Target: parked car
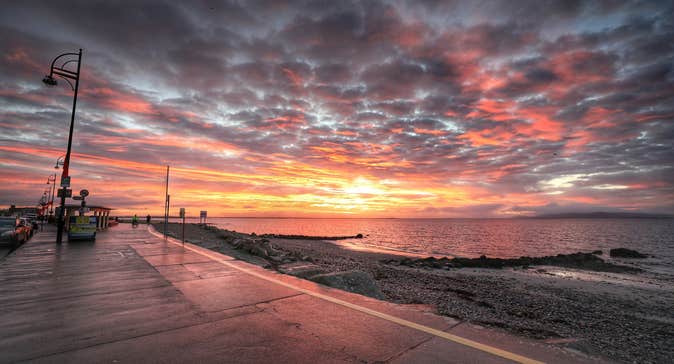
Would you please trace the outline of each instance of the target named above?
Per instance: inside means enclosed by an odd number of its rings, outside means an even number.
[[[28,238],[32,237],[36,230],[34,229],[33,224],[29,219],[25,217],[21,217],[20,219],[19,217],[19,225],[23,227],[27,230],[27,234]]]
[[[30,222],[33,232],[33,233],[39,231],[40,225],[40,220],[43,216],[38,216],[35,214],[28,214],[24,216]]]
[[[0,245],[10,246],[14,246],[24,242],[28,240],[28,229],[24,226],[21,225],[19,219],[15,217],[0,217]]]

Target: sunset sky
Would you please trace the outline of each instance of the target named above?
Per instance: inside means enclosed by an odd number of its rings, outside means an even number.
[[[621,210],[674,213],[674,7],[672,2],[610,1],[533,1],[269,1],[134,1],[123,5],[94,1],[15,1],[4,4],[0,16],[0,206],[37,204],[57,158],[65,153],[73,92],[65,82],[49,89],[40,82],[55,55],[84,48],[71,169],[73,190],[89,189],[90,203],[115,208],[114,214],[162,214],[166,164],[171,166],[170,192],[174,211],[183,206],[193,216],[206,209],[210,216],[482,217],[501,217],[551,212]]]

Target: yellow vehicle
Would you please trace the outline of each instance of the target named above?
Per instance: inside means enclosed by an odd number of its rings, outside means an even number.
[[[81,239],[86,240],[95,240],[96,236],[97,226],[97,216],[71,216],[69,221],[68,236],[69,240]]]

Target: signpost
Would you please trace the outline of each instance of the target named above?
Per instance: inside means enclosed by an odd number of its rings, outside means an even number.
[[[89,191],[85,189],[82,189],[79,194],[79,196],[76,196],[72,197],[74,201],[75,200],[81,200],[81,206],[79,210],[80,216],[82,216],[86,213],[90,211],[90,209],[86,207],[86,203],[85,200],[88,195],[89,195]]]
[[[182,219],[182,243],[184,247],[185,239],[185,208],[180,208],[180,216]]]
[[[57,197],[62,198],[60,197],[64,197],[67,198],[72,197],[72,191],[71,189],[63,188],[64,189],[59,189],[57,192]],[[63,196],[63,192],[65,191],[65,196]]]

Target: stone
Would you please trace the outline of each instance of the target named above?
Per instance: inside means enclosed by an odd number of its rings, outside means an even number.
[[[280,273],[286,274],[294,276],[301,278],[305,278],[321,274],[326,273],[326,271],[320,267],[314,264],[302,262],[290,262],[278,266],[277,269]]]
[[[337,272],[316,275],[308,278],[310,280],[323,285],[351,292],[379,299],[383,299],[383,295],[376,284],[372,276],[365,272],[353,270],[355,271]]]
[[[633,250],[625,248],[617,248],[615,249],[611,249],[609,253],[611,257],[628,258],[647,258],[647,255],[641,253],[635,250]]]

